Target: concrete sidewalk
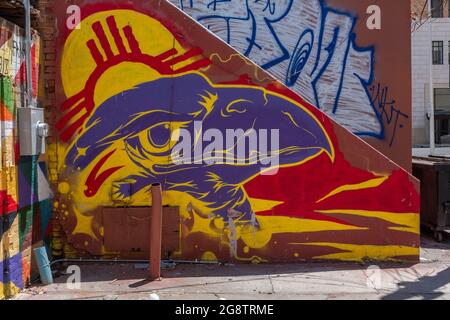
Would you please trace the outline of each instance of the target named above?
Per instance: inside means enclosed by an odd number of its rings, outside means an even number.
[[[147,272],[138,264],[80,264],[82,284],[80,289],[72,290],[67,287],[67,276],[61,276],[55,279],[56,283],[49,286],[33,286],[17,296],[15,300],[72,299],[123,300],[134,299],[145,300],[157,297],[162,300],[169,299],[207,300],[212,299],[240,300],[257,299],[379,299],[450,299],[450,241],[439,244],[426,237],[422,241],[422,262],[416,265],[384,264],[378,266],[349,263],[314,263],[279,265],[178,265],[173,269],[163,271],[163,280],[154,282],[145,281]]]

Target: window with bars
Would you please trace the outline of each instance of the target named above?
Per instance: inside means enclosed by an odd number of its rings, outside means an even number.
[[[444,5],[444,0],[431,0],[431,14],[432,18],[441,18],[443,17]]]
[[[443,45],[443,41],[433,41],[432,44],[432,56],[433,64],[436,65],[440,65],[444,64],[443,60],[444,54]]]

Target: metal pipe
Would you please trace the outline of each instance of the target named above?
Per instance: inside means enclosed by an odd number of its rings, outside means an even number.
[[[47,251],[45,246],[41,246],[41,247],[36,248],[33,250],[35,258],[39,271],[39,273],[41,281],[44,285],[48,285],[53,283],[53,276],[52,274],[50,260],[49,262]]]
[[[160,279],[161,275],[161,257],[162,235],[162,190],[160,184],[153,184],[151,188],[152,204],[152,215],[150,221],[150,250],[149,265],[150,279],[155,280]]]
[[[31,9],[30,0],[23,0],[23,3],[25,11],[25,48],[26,68],[27,90],[27,102],[26,107],[33,107],[33,93],[32,70],[31,47],[32,46],[31,33]]]
[[[162,260],[162,262],[173,262],[177,264],[191,264],[208,265],[220,265],[223,264],[217,261],[200,261],[194,260],[196,261],[184,260]]]
[[[52,261],[50,264],[51,265],[58,263],[148,263],[148,261],[146,260],[129,260],[109,259],[84,259],[81,258],[77,259],[60,259]]]
[[[52,261],[49,266],[51,266],[57,263],[131,263],[149,263],[149,260],[135,260],[113,259],[85,259],[79,258],[81,259],[60,259]],[[220,265],[220,262],[210,261],[200,261],[178,260],[161,260],[161,262],[166,263],[184,264],[205,265]]]
[[[436,146],[435,145],[435,120],[434,99],[433,76],[433,47],[429,50],[430,54],[430,61],[429,84],[429,92],[430,98],[429,96],[430,110],[430,121],[429,125],[430,129],[430,156],[435,156],[436,152],[435,151]],[[428,8],[430,17],[429,21],[430,39],[433,42],[433,28],[432,13],[432,9],[431,0],[428,0]]]

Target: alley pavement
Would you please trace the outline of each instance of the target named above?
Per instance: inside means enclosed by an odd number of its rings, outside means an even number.
[[[386,263],[381,264],[335,263],[310,263],[266,265],[224,265],[208,264],[204,265],[178,264],[173,268],[169,266],[162,271],[162,280],[150,282],[146,280],[147,272],[145,264],[132,263],[80,264],[81,282],[79,289],[67,274],[55,278],[55,283],[47,286],[34,285],[13,298],[17,300],[46,300],[50,299],[89,300],[254,300],[276,299],[293,300],[316,300],[363,299],[367,300],[440,299],[450,299],[450,237],[446,236],[445,242],[437,243],[429,236],[422,236],[421,263],[413,265]]]

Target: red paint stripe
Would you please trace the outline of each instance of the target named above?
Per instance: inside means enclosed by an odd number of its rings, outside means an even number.
[[[162,61],[163,61],[168,58],[178,53],[179,52],[175,49],[173,48],[159,55],[155,56],[155,59]]]
[[[210,60],[205,58],[205,59],[200,60],[193,63],[189,65],[179,69],[175,70],[176,73],[181,73],[189,71],[196,70],[209,66],[211,64]]]
[[[202,54],[202,50],[198,49],[200,48],[195,48],[191,50],[190,50],[183,54],[167,61],[164,63],[167,63],[169,65],[174,65],[178,63],[182,62],[198,55]]]
[[[85,94],[84,90],[79,93],[71,97],[62,103],[60,110],[61,111],[65,111],[71,108],[78,102],[79,102],[84,99],[85,95]]]
[[[70,121],[73,118],[81,111],[85,108],[83,103],[81,103],[71,110],[60,119],[59,120],[56,124],[55,127],[58,131],[64,128]]]
[[[92,40],[87,41],[87,43],[86,44],[90,51],[91,55],[94,59],[97,65],[99,65],[103,63],[104,61],[103,57],[98,48],[94,40],[90,39]]]
[[[114,16],[109,16],[106,20],[109,28],[114,39],[116,45],[118,49],[121,54],[126,54],[126,49],[124,45],[123,40],[121,36],[115,20]]]
[[[89,116],[89,114],[86,114],[84,115],[74,123],[63,132],[62,132],[60,137],[63,142],[66,142],[70,140],[71,138],[79,128],[83,127],[82,126]]]
[[[95,22],[92,26],[92,28],[96,35],[105,53],[108,58],[112,58],[114,56],[109,42],[105,33],[103,27],[100,22]]]
[[[91,172],[88,177],[85,184],[86,188],[85,193],[86,197],[91,197],[95,196],[100,188],[106,180],[108,178],[113,174],[125,166],[122,166],[110,168],[104,171],[99,174],[100,170],[109,158],[115,153],[116,149],[115,149],[106,155],[96,164]]]
[[[141,53],[141,48],[140,50],[139,44],[134,35],[131,26],[125,26],[123,29],[125,35],[129,44],[131,50],[135,53]]]

